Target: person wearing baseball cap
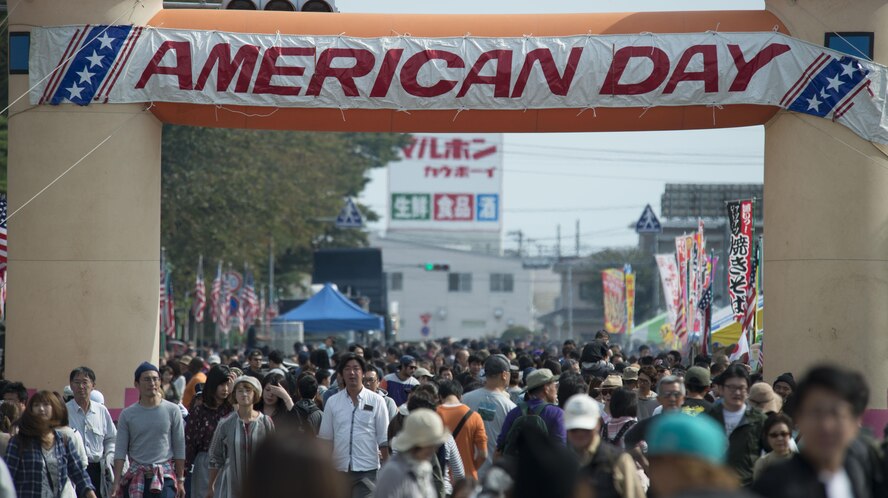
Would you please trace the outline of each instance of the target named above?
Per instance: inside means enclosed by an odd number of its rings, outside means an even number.
[[[622,374],[622,378],[623,388],[635,391],[637,387],[639,375],[639,368],[628,366],[624,368]]]
[[[595,492],[595,496],[614,496],[622,498],[643,498],[645,494],[638,475],[634,461],[630,455],[609,444],[603,444],[600,435],[601,415],[598,402],[586,394],[576,394],[565,402],[563,415],[567,446],[576,455],[582,476],[585,477]]]
[[[439,447],[447,440],[448,433],[441,418],[435,411],[425,408],[417,408],[410,411],[401,430],[392,440],[392,447],[396,452],[394,456],[386,462],[379,473],[373,497],[380,498],[433,497],[438,496],[433,477],[433,465],[431,461]]]
[[[421,383],[414,377],[414,373],[417,369],[416,359],[410,355],[403,355],[398,363],[399,367],[397,372],[386,375],[383,380],[382,387],[388,392],[388,396],[392,398],[399,407],[406,402],[408,397],[413,388]]]
[[[429,370],[419,367],[421,368],[417,368],[413,374],[414,378],[419,379],[420,385],[424,385],[434,380],[434,376]]]
[[[712,408],[712,404],[705,399],[705,395],[709,390],[711,386],[711,377],[709,369],[698,366],[692,366],[686,373],[684,381],[686,389],[686,396],[684,404],[682,406],[682,412],[688,415],[695,416],[707,412]]]
[[[505,356],[500,354],[495,354],[488,357],[484,363],[485,375],[485,382],[484,387],[465,394],[462,399],[463,403],[481,415],[488,440],[488,452],[487,459],[478,472],[480,476],[484,476],[492,464],[497,442],[507,415],[511,411],[517,406],[510,398],[506,392],[511,374],[511,364]]]
[[[542,418],[546,425],[549,437],[563,445],[565,441],[564,414],[562,410],[557,404],[557,383],[559,376],[554,375],[549,368],[541,368],[531,373],[526,380],[526,402],[521,404],[509,412],[505,420],[497,441],[497,451],[502,454],[506,445],[507,436],[515,420],[523,415],[534,414]]]

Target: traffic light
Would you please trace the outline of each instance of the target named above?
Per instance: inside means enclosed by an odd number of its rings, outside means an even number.
[[[233,10],[250,10],[315,12],[338,12],[335,4],[335,0],[223,0],[222,5],[222,9]]]
[[[449,264],[432,263],[428,263],[424,265],[425,271],[432,271],[449,272],[450,268]]]

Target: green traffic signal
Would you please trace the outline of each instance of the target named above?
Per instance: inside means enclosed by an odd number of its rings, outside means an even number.
[[[428,263],[424,265],[425,271],[438,271],[447,272],[451,269],[448,264]]]

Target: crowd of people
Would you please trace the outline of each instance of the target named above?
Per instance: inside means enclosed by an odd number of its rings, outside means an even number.
[[[361,497],[397,498],[544,497],[637,498],[641,497],[888,498],[888,464],[885,434],[869,434],[860,423],[870,395],[862,374],[833,364],[778,376],[770,383],[743,362],[731,362],[726,355],[684,357],[679,351],[656,352],[645,346],[626,352],[603,331],[588,343],[536,341],[449,341],[391,345],[338,343],[332,336],[319,344],[295,343],[291,352],[255,348],[245,351],[192,347],[177,354],[170,348],[157,364],[134,365],[133,383],[140,400],[122,410],[115,424],[103,400],[93,368],[74,367],[63,389],[32,394],[20,382],[0,381],[0,456],[0,497],[196,498]]]

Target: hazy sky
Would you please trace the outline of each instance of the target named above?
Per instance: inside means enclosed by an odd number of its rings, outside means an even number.
[[[537,240],[539,245],[554,246],[557,225],[561,224],[565,251],[573,249],[576,219],[581,221],[581,243],[585,252],[607,246],[636,244],[637,237],[627,226],[637,219],[646,204],[650,203],[658,215],[661,195],[667,182],[746,183],[763,181],[763,127],[701,131],[608,133],[505,134],[504,188],[503,199],[505,232],[522,229],[526,238]],[[442,0],[336,0],[341,12],[404,13],[543,13],[763,9],[765,2],[753,0],[626,0],[616,1],[594,0]],[[387,170],[376,170],[361,200],[385,216]],[[507,237],[506,248],[516,246]],[[376,227],[385,227],[384,221]]]

